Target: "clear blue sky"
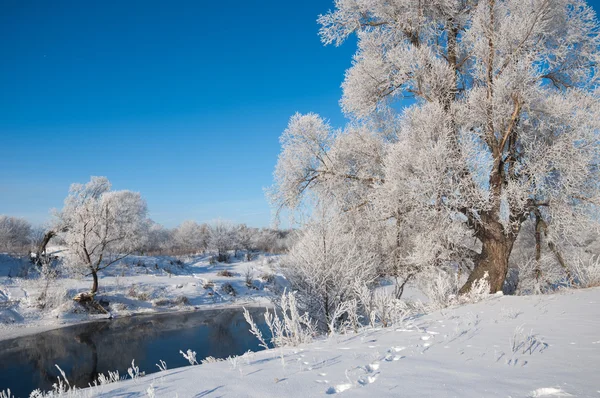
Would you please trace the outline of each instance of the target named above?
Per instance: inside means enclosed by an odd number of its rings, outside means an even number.
[[[332,124],[340,127],[344,121],[338,105],[344,72],[350,65],[355,43],[350,42],[339,48],[321,46],[316,17],[334,6],[332,0],[306,0],[297,2],[277,0],[246,1],[110,0],[105,1],[57,0],[1,0],[0,13],[0,213],[24,217],[37,224],[49,218],[49,208],[60,208],[72,182],[87,182],[91,175],[107,176],[116,188],[142,192],[154,220],[172,227],[187,219],[205,221],[220,218],[262,227],[270,223],[270,212],[262,190],[272,183],[272,173],[279,151],[279,137],[292,113],[314,111],[331,120]],[[597,10],[600,0],[590,2]]]
[[[354,46],[351,42],[339,48],[321,46],[316,18],[333,6],[333,1],[317,0],[290,2],[278,0],[244,1],[99,1],[1,0],[0,13],[0,214],[22,216],[37,224],[49,218],[49,208],[60,208],[72,182],[87,182],[91,175],[107,176],[116,188],[142,192],[154,220],[171,227],[187,219],[202,221],[222,218],[257,226],[268,226],[271,214],[262,189],[270,185],[279,149],[278,139],[292,113],[314,111],[342,126],[343,118],[338,106],[344,72],[350,65]]]

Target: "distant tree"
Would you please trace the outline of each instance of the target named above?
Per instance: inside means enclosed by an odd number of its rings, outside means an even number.
[[[56,214],[57,229],[68,247],[71,258],[71,265],[80,273],[92,276],[93,282],[90,293],[94,295],[98,290],[98,272],[119,261],[142,247],[148,233],[147,205],[138,193],[125,190],[121,191],[111,191],[111,185],[106,177],[92,177],[89,183],[84,184],[72,184],[62,210]]]
[[[210,225],[210,238],[209,247],[213,250],[217,250],[218,260],[222,262],[228,260],[228,251],[233,249],[235,240],[235,230],[233,225],[226,221],[218,220]]]
[[[142,249],[146,253],[159,253],[161,254],[167,251],[172,249],[174,245],[173,231],[159,224],[151,221],[148,230],[148,235],[146,240]]]
[[[185,253],[192,254],[205,251],[207,239],[206,235],[207,233],[206,228],[194,221],[189,220],[184,222],[175,229],[174,234],[174,242],[176,246]]]
[[[262,228],[258,230],[255,236],[255,243],[257,250],[266,253],[270,253],[274,251],[276,245],[277,239],[277,233],[270,229],[266,228]]]
[[[23,252],[28,245],[29,245],[32,231],[32,226],[28,221],[22,218],[0,215],[0,251],[13,252]]]
[[[208,249],[209,247],[211,234],[209,225],[203,222],[200,226],[200,233],[199,244],[202,251],[204,254]]]
[[[246,224],[242,224],[237,227],[236,235],[236,239],[237,245],[240,249],[245,251],[245,255],[246,261],[250,261],[252,257],[252,253],[256,250],[256,241],[258,229],[254,228],[250,228],[245,225]]]

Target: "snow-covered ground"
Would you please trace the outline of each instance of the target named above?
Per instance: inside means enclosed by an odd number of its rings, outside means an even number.
[[[280,279],[273,271],[278,258],[264,255],[257,256],[256,260],[248,262],[236,258],[229,264],[222,263],[210,264],[210,255],[181,257],[157,256],[131,256],[99,273],[99,292],[96,299],[107,301],[110,316],[117,317],[135,314],[194,310],[204,308],[228,307],[246,305],[267,305],[272,292],[268,278]],[[90,291],[91,278],[59,278],[46,283],[36,278],[35,273],[30,271],[28,277],[22,277],[29,261],[0,253],[0,340],[31,334],[63,326],[107,317],[107,314],[88,315],[71,300],[77,293]],[[246,286],[246,275],[249,270],[251,278],[251,287]],[[42,309],[40,297],[46,292],[45,305]],[[226,284],[230,284],[236,294],[224,288]],[[60,254],[60,248],[55,248],[55,252]]]
[[[329,394],[340,394],[344,396],[461,397],[530,397],[555,396],[599,397],[600,390],[600,287],[545,296],[493,296],[479,303],[441,310],[386,329],[365,330],[357,334],[336,336],[299,347],[250,353],[232,360],[169,370],[136,379],[98,387],[88,392],[94,396],[111,397],[116,396],[139,397],[145,396],[168,397],[222,396],[241,397],[323,396]]]

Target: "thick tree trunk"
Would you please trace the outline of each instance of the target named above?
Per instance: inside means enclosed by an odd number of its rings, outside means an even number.
[[[98,278],[97,271],[93,269],[92,268],[91,274],[92,272],[93,282],[92,287],[90,292],[93,296],[94,295],[97,293],[98,289]]]
[[[506,236],[503,232],[501,223],[495,222],[489,226],[489,230],[482,235],[482,250],[476,261],[475,267],[464,286],[460,289],[459,294],[467,293],[475,282],[485,277],[487,271],[487,280],[490,285],[490,293],[495,293],[502,290],[503,286],[508,270],[509,259],[515,239],[515,236]]]

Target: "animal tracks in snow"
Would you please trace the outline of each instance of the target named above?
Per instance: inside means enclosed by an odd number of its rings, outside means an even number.
[[[340,384],[329,388],[326,392],[326,394],[334,394],[343,392],[352,388],[352,384],[348,383],[344,383],[346,384]]]
[[[396,354],[404,350],[408,347],[402,346],[393,346],[388,349],[386,354],[379,360],[374,361],[364,366],[360,366],[352,370],[364,373],[355,379],[346,370],[346,377],[350,383],[344,383],[332,386],[327,389],[325,393],[330,395],[340,393],[354,387],[365,387],[377,381],[382,371],[380,371],[382,363],[397,361],[406,357]],[[316,382],[321,383],[326,382],[326,380],[316,380]],[[320,374],[320,376],[324,376],[326,374]]]

